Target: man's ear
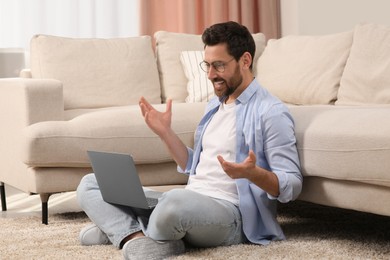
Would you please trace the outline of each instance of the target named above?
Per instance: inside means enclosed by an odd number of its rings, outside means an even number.
[[[245,69],[249,69],[252,64],[252,57],[250,53],[249,52],[245,52],[241,57],[243,64]]]

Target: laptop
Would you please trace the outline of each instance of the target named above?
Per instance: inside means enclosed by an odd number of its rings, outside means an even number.
[[[127,154],[92,151],[87,151],[95,175],[103,198],[108,203],[127,206],[144,209],[151,209],[155,207],[158,201],[158,198],[161,197],[162,193],[157,191],[149,190],[144,191],[136,169],[134,161],[131,155]]]

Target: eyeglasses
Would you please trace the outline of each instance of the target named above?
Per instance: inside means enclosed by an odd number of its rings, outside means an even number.
[[[230,62],[234,60],[234,56],[232,59],[226,62],[218,61],[216,61],[212,63],[211,64],[205,61],[203,61],[199,64],[201,68],[204,72],[209,73],[211,65],[216,71],[221,73],[225,71],[225,66]]]

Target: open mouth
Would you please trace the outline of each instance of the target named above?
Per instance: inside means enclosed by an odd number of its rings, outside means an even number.
[[[222,89],[225,85],[225,81],[221,79],[215,79],[217,80],[213,80],[213,84],[216,90],[222,90]]]

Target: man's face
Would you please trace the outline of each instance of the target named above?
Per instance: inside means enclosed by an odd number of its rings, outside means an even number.
[[[226,44],[220,44],[213,46],[206,46],[205,51],[205,57],[204,61],[209,65],[208,76],[209,80],[213,83],[214,89],[215,94],[219,97],[228,96],[232,95],[241,84],[243,80],[239,64],[233,57],[228,54]]]

